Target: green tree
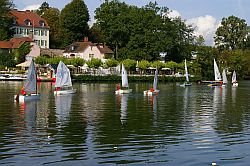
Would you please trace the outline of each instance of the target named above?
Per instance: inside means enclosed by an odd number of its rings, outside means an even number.
[[[213,61],[213,59],[219,60],[217,63],[220,63],[219,56],[219,53],[217,49],[209,46],[200,46],[196,48],[196,52],[195,53],[197,56],[195,62],[196,63],[200,64],[201,68],[200,71],[202,79],[207,80],[213,80],[214,78]]]
[[[13,24],[12,20],[9,16],[9,12],[14,6],[14,5],[11,0],[0,0],[0,41],[2,40],[6,40],[10,38],[11,38],[13,31],[11,30],[12,22]]]
[[[164,63],[160,61],[155,61],[152,63],[152,67],[160,69],[164,67],[165,67],[165,63]]]
[[[14,67],[15,65],[15,60],[14,60],[15,58],[13,54],[8,50],[4,49],[0,49],[0,66],[7,67]]]
[[[111,1],[105,1],[100,7],[96,9],[96,14],[95,19],[97,20],[95,26],[99,27],[104,38],[107,43],[116,53],[116,59],[122,60],[127,59],[155,61],[160,59],[160,53],[165,52],[168,54],[168,59],[171,60],[181,61],[185,58],[190,58],[191,52],[191,47],[190,46],[193,42],[194,38],[192,34],[193,29],[185,24],[181,19],[172,20],[163,14],[169,11],[169,9],[165,7],[160,7],[155,3],[150,2],[149,4],[144,7],[140,8],[128,5],[125,3],[118,0],[113,0]]]
[[[16,59],[16,63],[19,63],[17,64],[24,62],[25,62],[26,58],[25,60],[27,54],[31,51],[31,47],[30,42],[24,42],[21,46],[13,51]]]
[[[92,58],[92,59],[86,62],[89,68],[94,68],[95,69],[99,68],[102,64],[102,63],[100,59]]]
[[[44,56],[40,56],[35,59],[35,63],[38,64],[43,65],[48,64],[48,58]]]
[[[138,64],[138,68],[144,70],[146,70],[149,66],[150,68],[150,62],[149,62],[146,60],[141,60],[143,61],[139,61]]]
[[[95,14],[96,24],[93,26],[99,26],[102,31],[102,33],[104,36],[105,40],[110,47],[114,50],[115,50],[116,59],[118,59],[118,48],[124,47],[128,40],[129,34],[129,24],[126,24],[126,22],[129,23],[129,16],[128,18],[129,13],[128,9],[129,7],[127,4],[119,2],[118,0],[113,0],[111,1],[105,1],[100,7],[96,9]]]
[[[116,67],[118,65],[118,61],[113,58],[109,59],[105,62],[105,63],[107,67]]]
[[[90,20],[89,15],[87,7],[83,0],[73,0],[63,8],[61,12],[60,19],[60,30],[62,45],[62,47],[66,46],[70,44],[75,41],[81,41],[86,36],[88,36],[89,32],[89,28],[88,24],[89,18]]]
[[[73,59],[69,59],[69,63],[74,66],[76,67],[81,66],[83,66],[85,62],[85,60],[81,58],[71,58]]]
[[[229,16],[228,18],[223,18],[221,22],[221,26],[217,28],[215,39],[215,45],[221,50],[233,50],[240,49],[244,47],[244,44],[247,38],[247,33],[248,35],[249,31],[247,27],[246,21],[237,17],[233,16]]]
[[[137,70],[136,69],[136,64],[137,62],[135,60],[127,59],[122,62],[124,65],[124,66],[129,72]]]
[[[44,12],[49,9],[50,9],[49,4],[47,2],[43,2],[39,8],[39,9],[35,12],[41,16],[43,16]]]
[[[178,65],[177,63],[173,61],[168,61],[170,62],[166,62],[165,65],[166,68],[170,68],[174,73],[177,71]]]
[[[59,64],[60,60],[61,61],[65,64],[68,65],[69,63],[68,59],[64,58],[66,57],[61,57],[57,56],[59,57],[48,58],[48,63],[51,64]]]
[[[50,48],[59,48],[61,44],[60,40],[59,31],[59,26],[60,28],[59,23],[60,13],[59,9],[55,8],[50,8],[44,11],[42,16],[47,22],[50,27]]]

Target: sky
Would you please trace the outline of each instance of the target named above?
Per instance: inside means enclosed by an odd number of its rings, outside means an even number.
[[[195,27],[194,35],[202,35],[205,40],[207,45],[214,45],[213,39],[216,30],[220,24],[223,17],[227,18],[232,15],[233,15],[242,19],[245,19],[247,24],[250,25],[250,0],[151,0],[152,2],[156,1],[160,7],[161,6],[168,7],[172,12],[170,15],[173,17],[179,16],[189,24]],[[71,0],[12,0],[18,10],[34,9],[38,8],[45,1],[49,3],[50,7],[55,7],[61,10],[67,4],[71,2]],[[91,19],[90,24],[94,22],[94,13],[95,9],[99,7],[105,0],[84,0],[88,8]],[[123,0],[125,3],[138,6],[138,7],[145,6],[150,0]]]

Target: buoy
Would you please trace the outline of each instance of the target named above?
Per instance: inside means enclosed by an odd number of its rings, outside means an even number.
[[[118,148],[119,147],[114,147],[114,150],[117,150]]]
[[[212,166],[216,166],[217,164],[216,163],[212,163]]]

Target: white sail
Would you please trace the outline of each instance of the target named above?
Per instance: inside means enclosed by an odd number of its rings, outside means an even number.
[[[236,73],[234,70],[232,77],[232,83],[236,83],[237,82]]]
[[[24,86],[24,91],[30,93],[36,93],[37,91],[37,78],[35,64],[33,60],[33,58],[30,64],[28,72],[27,79]]]
[[[123,64],[122,65],[122,87],[129,87],[128,83],[127,72]]]
[[[185,69],[186,81],[189,82],[189,79],[187,67],[186,58],[185,61]]]
[[[154,79],[153,88],[155,91],[157,89],[158,75],[158,69],[156,68]]]
[[[221,81],[222,80],[221,75],[219,71],[219,69],[215,60],[214,58],[214,71],[215,77],[215,81]]]
[[[55,87],[71,87],[72,85],[70,73],[70,71],[65,64],[61,61],[60,62],[57,68],[56,78],[56,82]]]
[[[223,80],[223,84],[227,84],[228,82],[226,74],[225,69],[223,69],[222,76]]]

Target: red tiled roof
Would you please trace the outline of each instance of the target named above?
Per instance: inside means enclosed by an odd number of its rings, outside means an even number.
[[[22,37],[18,38],[13,38],[9,40],[13,43],[13,44],[12,48],[18,48],[25,42],[32,42],[33,40],[31,38],[27,37]]]
[[[16,17],[16,24],[19,26],[32,27],[33,25],[26,25],[25,20],[30,20],[31,24],[33,24],[34,22],[34,27],[37,28],[42,28],[41,24],[40,26],[40,21],[43,21],[45,23],[43,27],[44,28],[49,28],[49,27],[45,19],[44,19],[36,13],[28,10],[25,11],[11,10],[10,13],[15,19]]]
[[[33,40],[31,38],[27,37],[23,37],[19,38],[13,38],[9,40],[11,41],[0,41],[0,49],[3,48],[7,49],[6,48],[10,49],[13,48],[18,48],[25,42],[32,42]]]
[[[0,41],[0,49],[3,48],[4,49],[8,49],[12,48],[12,42],[8,41]]]

